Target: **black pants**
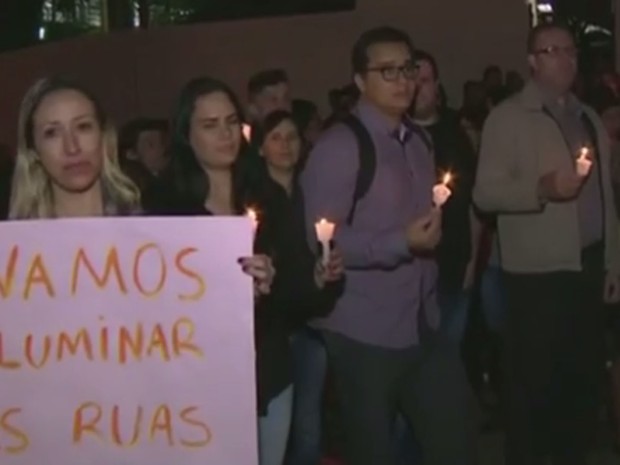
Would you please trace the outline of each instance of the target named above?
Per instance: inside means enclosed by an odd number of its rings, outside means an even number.
[[[333,333],[325,332],[325,340],[330,362],[339,391],[345,436],[345,460],[348,465],[392,465],[396,463],[395,452],[395,440],[393,429],[396,412],[400,411],[408,418],[423,449],[425,465],[470,465],[476,463],[476,427],[473,398],[457,348],[453,345],[435,345],[431,347],[402,350],[391,350],[363,344]]]
[[[539,465],[551,458],[554,465],[585,465],[586,457],[596,424],[596,416],[603,373],[604,325],[602,306],[603,278],[602,247],[592,247],[583,252],[583,272],[558,272],[539,274],[505,274],[508,310],[505,353],[507,426],[506,465]]]

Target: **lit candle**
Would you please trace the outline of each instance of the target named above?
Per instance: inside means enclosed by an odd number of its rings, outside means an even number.
[[[246,211],[246,215],[252,222],[252,226],[253,234],[255,235],[257,231],[258,227],[258,217],[257,213],[254,209],[250,208],[249,207]]]
[[[330,222],[323,218],[319,222],[315,223],[315,227],[316,233],[318,240],[322,245],[322,260],[325,265],[329,262],[330,248],[330,243],[333,237],[335,226],[335,224]]]
[[[589,173],[592,165],[592,159],[588,158],[589,152],[588,148],[584,147],[581,150],[580,154],[576,161],[576,170],[578,175],[582,177],[586,177]]]
[[[451,172],[446,172],[443,177],[442,182],[437,184],[433,188],[433,204],[438,208],[442,207],[449,198],[451,196],[452,192],[448,186],[452,178]]]
[[[252,129],[250,125],[244,123],[242,126],[242,133],[246,141],[249,142],[251,141],[251,137]]]

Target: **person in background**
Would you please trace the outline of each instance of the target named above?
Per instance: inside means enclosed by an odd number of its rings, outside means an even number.
[[[510,97],[522,91],[525,84],[525,82],[521,75],[517,71],[511,70],[506,73],[506,97]]]
[[[620,76],[615,70],[611,69],[612,70],[607,70],[601,74],[600,79],[600,85],[603,87],[611,94],[612,98],[616,99],[620,98]]]
[[[486,94],[490,99],[493,106],[495,106],[503,100],[505,96],[504,77],[501,68],[496,65],[491,65],[484,70],[482,82],[485,88]]]
[[[253,178],[248,175],[248,154],[242,152],[245,147],[242,140],[242,110],[235,95],[226,84],[208,77],[193,79],[182,89],[173,121],[170,170],[167,174],[168,190],[161,198],[165,201],[152,214],[224,216],[245,214],[247,208],[252,208],[257,212],[259,224],[256,234],[255,249],[262,256],[272,257],[277,272],[270,287],[270,294],[256,302],[255,314],[259,447],[260,465],[282,465],[289,434],[293,396],[291,357],[290,352],[291,320],[294,314],[300,315],[328,305],[331,296],[329,283],[340,280],[342,269],[337,252],[332,254],[328,263],[324,264],[309,251],[301,232],[294,233],[290,211],[284,207],[281,196],[270,195],[275,191],[264,189],[253,172]],[[281,168],[295,157],[284,153],[297,143],[285,138],[280,127],[280,132],[269,131],[269,135],[280,140],[284,149],[278,154]],[[279,169],[278,178],[282,183],[284,169]]]
[[[323,123],[317,106],[309,100],[295,99],[292,104],[292,114],[301,132],[305,148],[305,150],[310,150],[318,139],[322,131]]]
[[[505,101],[494,110],[485,124],[474,195],[477,206],[485,212],[496,213],[507,313],[504,350],[507,426],[505,454],[507,465],[537,465],[547,463],[585,465],[595,430],[602,370],[604,331],[602,302],[612,303],[620,300],[620,259],[619,228],[611,183],[609,139],[599,117],[571,93],[577,70],[577,50],[571,31],[560,23],[538,25],[529,32],[527,49],[532,78],[521,93]],[[585,147],[588,151],[592,169],[579,173],[577,159]]]
[[[437,181],[432,154],[419,131],[406,116],[415,95],[417,71],[411,39],[403,32],[387,26],[364,32],[353,47],[352,62],[355,82],[362,95],[353,113],[368,132],[375,147],[376,162],[371,185],[365,196],[355,203],[354,188],[360,168],[358,141],[348,125],[336,124],[323,134],[313,149],[301,178],[308,226],[323,217],[335,223],[335,241],[342,250],[346,271],[346,286],[332,313],[315,325],[321,330],[339,393],[345,438],[344,458],[347,465],[392,465],[397,462],[394,444],[394,417],[401,411],[412,425],[428,464],[471,465],[476,459],[476,433],[472,413],[472,399],[458,351],[451,346],[430,342],[437,340],[438,313],[436,301],[436,263],[429,257],[441,238],[441,211],[432,205],[432,188]],[[309,235],[314,244],[314,232]]]
[[[611,179],[615,197],[615,204],[620,216],[620,98],[616,98],[610,90],[604,87],[600,87],[591,92],[588,98],[589,102],[599,115],[605,128],[607,134],[611,145]]]
[[[464,84],[463,91],[463,104],[459,114],[460,122],[462,127],[468,136],[475,153],[479,153],[480,138],[485,119],[488,115],[491,104],[490,100],[482,83],[477,81],[468,81]]]
[[[292,99],[289,79],[287,73],[282,69],[269,69],[257,73],[250,78],[247,88],[249,101],[248,116],[249,123],[253,125],[261,122],[265,116],[277,110],[292,111]]]
[[[589,102],[600,116],[610,141],[611,147],[611,177],[617,214],[620,218],[620,101],[607,87],[599,87],[590,93]],[[612,346],[611,355],[612,365],[610,369],[612,410],[615,431],[615,450],[620,450],[620,313],[617,305],[609,307],[609,323]]]
[[[318,332],[306,324],[309,317],[324,315],[330,308],[329,302],[314,301],[315,308],[304,307],[310,311],[302,314],[298,311],[289,311],[291,327],[294,331],[292,339],[292,359],[294,394],[292,426],[286,463],[293,465],[317,465],[320,461],[322,453],[322,421],[323,391],[327,367],[326,354]],[[284,220],[285,227],[280,240],[295,243],[294,248],[302,251],[301,256],[311,257],[311,253],[305,241],[305,219],[303,215],[303,198],[298,182],[298,175],[302,158],[302,144],[301,131],[290,112],[277,111],[268,115],[256,129],[255,139],[260,157],[259,171],[261,175],[261,189],[269,204],[278,206]]]
[[[166,151],[168,131],[168,126],[165,120],[146,118],[140,118],[130,122],[121,129],[120,136],[120,158],[121,168],[138,186],[143,193],[149,190],[165,170],[169,161]]]
[[[438,290],[442,330],[446,339],[457,345],[461,343],[466,324],[469,301],[469,294],[474,282],[475,263],[480,241],[481,226],[474,213],[471,198],[476,168],[476,158],[469,140],[457,120],[442,112],[439,88],[440,84],[439,69],[433,56],[426,52],[418,50],[415,56],[415,61],[418,68],[416,97],[413,108],[413,121],[430,134],[434,151],[435,165],[440,179],[444,173],[451,173],[454,179],[450,185],[453,195],[443,208],[442,223],[442,239],[436,251],[439,269]]]
[[[444,117],[458,122],[458,111],[450,106],[447,93],[443,84],[439,82],[438,89],[438,106],[439,110]]]
[[[323,129],[327,129],[336,123],[342,121],[351,111],[358,101],[360,95],[359,90],[355,84],[350,84],[338,89],[334,89],[329,92],[329,101],[331,110],[331,114],[329,116],[324,122]]]

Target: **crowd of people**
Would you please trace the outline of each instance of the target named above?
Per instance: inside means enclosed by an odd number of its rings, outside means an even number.
[[[415,49],[407,33],[386,26],[364,32],[351,49],[352,83],[329,93],[332,114],[323,120],[314,102],[292,98],[294,87],[283,69],[265,70],[249,79],[247,109],[225,83],[208,76],[192,79],[181,89],[172,119],[139,118],[120,129],[118,141],[103,104],[81,84],[56,77],[44,78],[30,88],[21,105],[15,162],[0,165],[0,214],[11,220],[130,215],[185,216],[242,216],[250,205],[260,213],[254,256],[240,260],[242,271],[254,277],[259,448],[260,465],[319,465],[323,454],[325,385],[333,386],[342,430],[341,454],[346,465],[476,465],[485,377],[462,354],[476,307],[486,326],[484,349],[498,355],[501,368],[491,373],[506,435],[506,465],[585,464],[595,431],[604,376],[606,333],[620,347],[620,320],[606,318],[620,297],[620,80],[611,72],[578,87],[578,51],[569,29],[553,22],[532,29],[527,45],[529,80],[491,65],[478,80],[465,83],[462,109],[454,110],[448,104],[437,62],[430,53]],[[337,225],[328,263],[322,260],[314,229],[317,218],[327,218]],[[620,425],[620,362],[610,369],[616,423]],[[440,206],[433,197],[434,188],[443,178],[452,195]]]

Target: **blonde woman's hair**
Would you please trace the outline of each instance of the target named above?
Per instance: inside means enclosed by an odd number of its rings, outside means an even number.
[[[97,99],[88,91],[78,84],[62,78],[46,78],[36,82],[28,91],[21,103],[18,124],[18,142],[15,168],[13,176],[9,210],[9,219],[28,219],[51,218],[55,216],[55,211],[50,178],[40,161],[34,145],[34,131],[33,116],[45,97],[57,91],[72,90],[81,93],[93,104],[103,136],[103,162],[100,177],[106,215],[130,214],[140,210],[140,192],[136,185],[122,173],[119,165],[116,133]]]

